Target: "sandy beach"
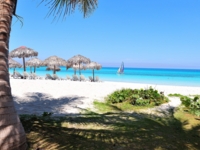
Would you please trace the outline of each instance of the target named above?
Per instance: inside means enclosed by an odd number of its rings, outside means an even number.
[[[11,86],[15,104],[18,114],[41,114],[44,112],[52,112],[56,115],[79,114],[83,110],[88,108],[93,109],[93,101],[96,100],[103,101],[106,96],[114,91],[118,89],[127,88],[147,88],[151,86],[159,91],[163,91],[166,96],[170,93],[179,93],[185,95],[192,95],[200,93],[200,87],[178,86],[160,85],[142,84],[134,83],[112,82],[106,82],[108,81],[100,82],[79,82],[75,81],[45,80],[30,80],[14,79],[10,79]]]

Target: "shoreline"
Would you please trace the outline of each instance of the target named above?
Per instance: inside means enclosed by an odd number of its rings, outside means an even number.
[[[93,100],[103,101],[106,96],[111,93],[117,90],[124,88],[148,88],[151,86],[155,89],[163,92],[166,96],[169,94],[178,93],[184,95],[191,95],[200,94],[200,87],[177,86],[165,85],[142,84],[138,83],[114,82],[105,81],[101,82],[84,82],[74,81],[52,80],[34,80],[14,79],[10,79],[10,82],[15,105],[18,114],[41,114],[44,112],[52,112],[56,115],[76,114],[80,114],[84,110],[89,108],[93,109]]]

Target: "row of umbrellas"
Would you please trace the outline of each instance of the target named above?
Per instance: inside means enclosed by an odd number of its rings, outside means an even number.
[[[94,70],[93,71],[93,80],[94,78],[94,72],[95,68],[97,70],[101,69],[102,66],[99,64],[95,62],[91,62],[90,59],[81,55],[77,55],[73,57],[68,60],[67,61],[61,58],[56,56],[52,56],[42,61],[33,56],[38,56],[38,52],[37,52],[30,48],[24,47],[26,46],[22,46],[10,52],[9,57],[9,68],[14,68],[14,72],[15,70],[15,68],[22,67],[22,65],[17,62],[11,58],[17,57],[19,58],[23,58],[23,65],[24,71],[26,71],[26,66],[34,67],[34,72],[35,72],[37,67],[43,66],[47,66],[47,70],[53,70],[54,75],[57,72],[55,71],[60,71],[59,65],[60,66],[66,66],[66,69],[71,68],[73,68],[76,75],[76,70],[79,70],[79,73],[80,75],[81,73],[80,69],[81,70],[90,69]],[[31,59],[25,62],[25,58],[27,57],[34,57],[34,58]]]

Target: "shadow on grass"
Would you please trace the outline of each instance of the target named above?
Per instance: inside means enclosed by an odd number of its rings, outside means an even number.
[[[30,149],[35,149],[39,147],[43,149],[54,150],[71,150],[69,149],[78,150],[136,150],[147,149],[145,150],[154,149],[171,149],[180,149],[184,150],[193,149],[199,149],[200,145],[200,125],[196,126],[189,130],[185,130],[184,126],[188,124],[188,121],[182,122],[175,118],[173,112],[170,117],[166,118],[162,118],[156,116],[139,113],[110,113],[100,114],[93,112],[88,112],[87,114],[83,115],[78,114],[77,116],[53,117],[46,117],[31,115],[23,115],[20,117],[27,134],[27,137]]]

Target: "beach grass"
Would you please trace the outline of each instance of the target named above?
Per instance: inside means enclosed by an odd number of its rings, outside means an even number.
[[[166,118],[153,116],[150,117],[149,115],[140,113],[129,113],[114,109],[113,112],[99,113],[89,111],[85,114],[75,116],[55,117],[51,117],[51,115],[40,116],[30,115],[21,115],[20,117],[26,132],[29,148],[29,150],[34,150],[38,148],[52,150],[101,150],[116,150],[149,149],[161,150],[170,149],[198,149],[200,145],[199,141],[200,137],[200,119],[180,109],[170,117]],[[110,107],[105,106],[104,111],[110,108]],[[100,102],[98,105],[102,105]]]
[[[115,112],[119,112],[123,111],[127,112],[132,111],[130,112],[135,111],[146,109],[148,108],[152,108],[155,107],[151,105],[145,106],[139,106],[133,105],[128,102],[119,103],[115,104],[112,104],[108,102],[104,102],[94,101],[94,107],[95,107],[97,112],[100,113]]]

